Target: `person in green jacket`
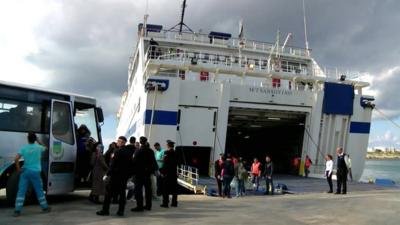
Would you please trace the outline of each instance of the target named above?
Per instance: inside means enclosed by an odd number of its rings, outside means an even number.
[[[236,187],[235,186],[236,193],[236,197],[243,196],[245,193],[245,182],[248,178],[248,172],[245,167],[242,158],[240,157],[238,161],[234,166],[235,171]]]

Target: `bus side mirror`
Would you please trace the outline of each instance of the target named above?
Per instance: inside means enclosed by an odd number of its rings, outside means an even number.
[[[104,121],[104,117],[102,108],[98,107],[96,107],[96,112],[98,120],[99,123],[103,123]]]

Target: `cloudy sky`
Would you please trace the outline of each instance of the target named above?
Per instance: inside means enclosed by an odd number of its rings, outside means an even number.
[[[106,122],[103,129],[105,138],[109,140],[114,139],[115,117],[121,94],[126,88],[128,59],[133,50],[137,37],[137,24],[141,22],[146,9],[146,0],[0,0],[0,80],[12,81],[54,89],[79,93],[97,97],[106,114]],[[313,56],[322,66],[343,68],[359,71],[363,74],[362,78],[372,83],[367,93],[375,96],[378,109],[395,121],[400,124],[400,99],[397,93],[397,88],[400,83],[400,31],[397,27],[400,23],[400,1],[394,0],[306,0],[309,41]],[[238,21],[243,18],[247,38],[272,42],[278,29],[284,34],[291,32],[295,36],[290,44],[303,47],[304,43],[302,8],[302,0],[187,0],[187,9],[185,21],[193,30],[206,32],[212,30],[232,33],[236,35],[238,31]],[[148,0],[149,23],[163,24],[166,28],[174,25],[179,21],[181,0]],[[400,146],[400,130],[386,120],[382,120],[379,113],[374,113],[370,142],[370,146]]]

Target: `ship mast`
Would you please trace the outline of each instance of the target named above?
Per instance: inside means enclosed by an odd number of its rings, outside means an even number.
[[[146,33],[147,29],[147,21],[149,16],[148,11],[148,0],[146,0],[145,12],[144,17],[143,24],[140,34],[141,38],[142,37],[146,36],[147,32]]]
[[[307,23],[306,19],[305,4],[305,0],[302,1],[303,11],[303,18],[304,28],[305,44],[307,55],[310,56],[309,46],[307,34]]]
[[[184,23],[184,19],[186,4],[186,0],[183,0],[182,9],[181,13],[180,22],[168,30],[169,31],[178,31],[180,35],[182,32],[187,33],[194,33],[194,31],[188,26]],[[186,28],[186,32],[182,29]],[[179,30],[178,28],[179,26]]]

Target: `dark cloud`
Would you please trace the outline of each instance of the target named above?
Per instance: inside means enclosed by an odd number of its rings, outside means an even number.
[[[126,89],[128,58],[132,54],[137,35],[137,24],[142,21],[146,1],[117,0],[119,1],[94,0],[82,1],[61,1],[59,10],[45,19],[37,29],[36,35],[39,42],[39,51],[29,56],[29,61],[43,69],[51,72],[50,85],[54,88],[81,93],[98,97],[103,105],[107,106],[106,110],[108,114],[117,112],[119,95]],[[343,67],[372,73],[375,77],[388,69],[399,65],[400,51],[397,46],[400,39],[400,31],[396,28],[400,22],[400,1],[390,0],[306,0],[309,40],[313,55],[322,65]],[[213,30],[229,32],[236,36],[238,32],[238,21],[243,18],[247,38],[273,42],[278,28],[283,36],[292,31],[294,38],[289,45],[304,47],[304,38],[302,4],[302,0],[228,0],[224,1],[206,0],[200,1],[188,0],[185,21],[193,30],[206,32]],[[180,16],[180,0],[149,0],[149,23],[163,24],[167,28],[177,23]],[[396,92],[397,77],[393,76],[387,80],[383,79],[378,83],[374,82],[372,88],[378,91],[378,98],[389,98]],[[385,101],[378,100],[381,108],[397,110],[400,102],[395,100]]]
[[[373,81],[373,87],[378,90],[376,97],[376,104],[379,110],[384,112],[385,116],[392,118],[396,118],[399,114],[400,98],[398,98],[398,90],[400,82],[400,66],[395,68],[394,68],[387,72],[381,75],[381,77],[376,77]],[[382,118],[381,115],[378,116]]]
[[[128,1],[64,1],[60,6],[60,10],[48,16],[38,28],[36,32],[40,46],[38,53],[33,54],[28,57],[29,61],[43,69],[50,71],[49,85],[53,88],[89,95],[97,97],[105,110],[106,114],[115,114],[118,108],[120,95],[126,87],[128,59],[135,44],[134,39],[136,35],[136,22],[140,18],[133,13],[139,9]]]

